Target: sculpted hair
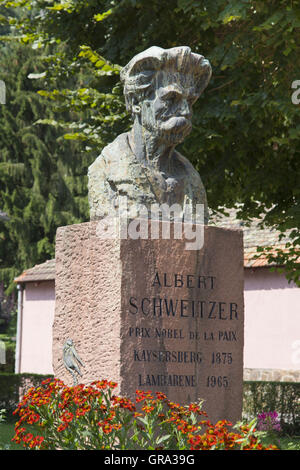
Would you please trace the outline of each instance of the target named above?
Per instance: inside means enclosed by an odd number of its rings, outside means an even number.
[[[154,80],[156,73],[162,69],[168,69],[172,74],[172,71],[193,75],[195,91],[199,97],[206,87],[211,77],[211,67],[209,61],[199,54],[192,53],[190,48],[186,46],[165,49],[154,46],[135,56],[121,71],[120,77],[124,87],[124,92],[127,111],[132,112],[133,104],[141,102],[149,95],[153,88]]]

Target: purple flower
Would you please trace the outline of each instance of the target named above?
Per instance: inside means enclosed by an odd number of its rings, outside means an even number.
[[[280,421],[278,418],[278,413],[275,411],[271,411],[269,412],[265,412],[258,414],[257,419],[258,417],[258,425],[257,423],[258,430],[271,432],[273,431],[277,431],[277,432],[281,431],[281,428]]]

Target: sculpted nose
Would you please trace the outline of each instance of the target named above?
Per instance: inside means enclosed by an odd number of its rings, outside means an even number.
[[[186,117],[190,117],[191,119],[192,114],[192,110],[190,105],[188,101],[186,99],[182,99],[180,102],[179,111],[180,111],[180,115]]]

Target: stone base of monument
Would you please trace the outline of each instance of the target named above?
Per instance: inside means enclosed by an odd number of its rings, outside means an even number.
[[[242,402],[244,305],[243,300],[243,245],[242,232],[210,226],[204,226],[204,244],[200,250],[187,249],[186,240],[173,238],[143,239],[102,239],[97,234],[97,221],[58,228],[56,242],[56,303],[53,330],[53,359],[54,375],[69,385],[73,385],[73,378],[63,363],[63,346],[68,339],[72,339],[77,353],[82,361],[80,383],[89,383],[95,380],[108,379],[118,383],[118,394],[134,399],[136,389],[164,392],[170,400],[183,404],[204,400],[203,408],[213,422],[223,418],[235,422],[241,418]]]

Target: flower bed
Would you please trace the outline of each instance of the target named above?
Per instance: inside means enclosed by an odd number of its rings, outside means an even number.
[[[249,424],[233,424],[225,420],[212,424],[208,419],[200,404],[193,403],[185,407],[171,401],[161,392],[136,391],[136,402],[113,394],[117,384],[106,380],[96,381],[89,385],[80,385],[73,387],[65,386],[62,381],[55,379],[46,379],[39,387],[30,389],[19,404],[14,413],[19,419],[15,426],[14,441],[30,449],[90,449],[153,450],[209,450],[220,449],[231,450],[235,449],[246,450],[272,450],[277,448],[273,445],[264,446],[260,439],[260,433],[256,430],[256,420]]]

